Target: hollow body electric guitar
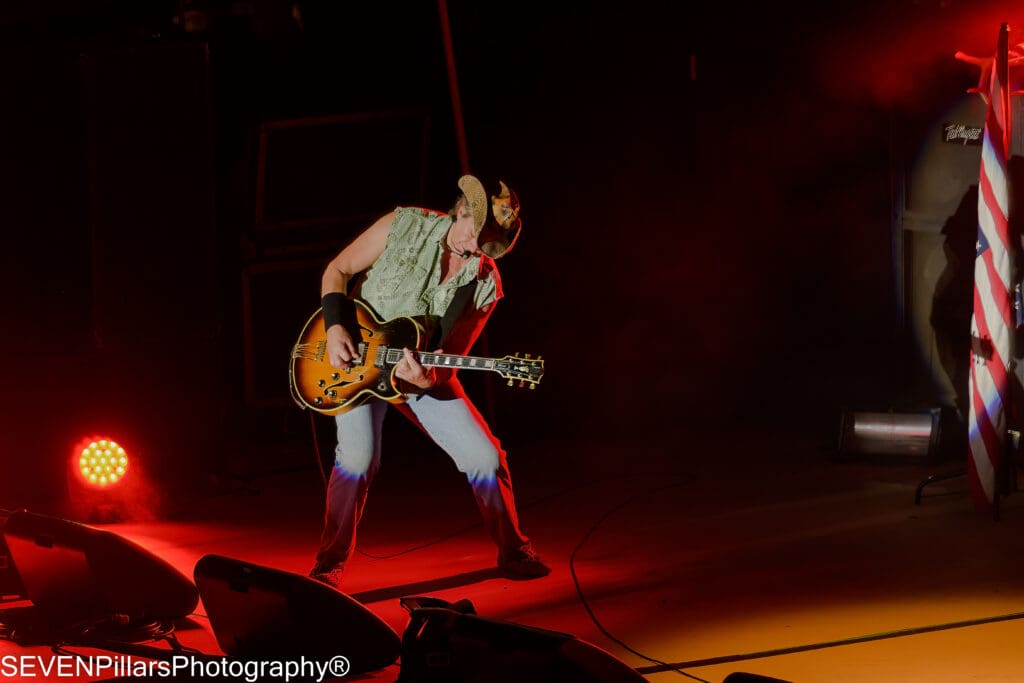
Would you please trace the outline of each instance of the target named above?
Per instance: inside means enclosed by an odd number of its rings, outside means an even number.
[[[403,356],[403,347],[415,350],[422,366],[495,371],[512,384],[534,388],[542,378],[544,365],[542,358],[507,356],[500,358],[488,358],[424,352],[420,346],[425,342],[422,326],[412,317],[400,317],[382,323],[363,302],[355,300],[356,322],[359,328],[358,355],[348,369],[332,367],[328,357],[322,310],[317,310],[306,323],[291,353],[290,374],[292,396],[298,405],[324,414],[333,415],[358,406],[375,397],[394,403],[406,401],[406,395],[396,388],[397,379],[394,374],[397,365]]]

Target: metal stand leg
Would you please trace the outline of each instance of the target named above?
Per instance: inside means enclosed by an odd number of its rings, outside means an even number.
[[[993,499],[993,517],[997,522],[1000,518],[1000,508],[1001,498],[1013,492],[1018,490],[1017,475],[1018,466],[1022,464],[1019,457],[1022,445],[1021,434],[1018,430],[1008,430],[1009,441],[1005,456],[999,467],[996,479],[996,487]],[[943,474],[933,475],[923,480],[918,484],[915,494],[914,504],[919,506],[924,487],[932,483],[968,475],[965,468]]]
[[[914,504],[919,506],[924,487],[932,483],[951,479],[959,477],[966,476],[968,470],[964,469],[960,469],[955,471],[943,474],[932,475],[920,482],[916,489]]]

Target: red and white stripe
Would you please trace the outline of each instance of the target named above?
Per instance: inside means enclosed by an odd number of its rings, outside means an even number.
[[[972,350],[970,379],[969,454],[968,470],[971,491],[976,507],[988,509],[995,499],[997,474],[1006,447],[1012,320],[1011,252],[1009,248],[1007,163],[1009,134],[1009,100],[1007,88],[1007,27],[1004,23],[1000,30],[998,51],[990,75],[979,184],[979,237],[975,266],[974,305],[971,333],[976,338],[990,342],[991,356],[986,358]]]

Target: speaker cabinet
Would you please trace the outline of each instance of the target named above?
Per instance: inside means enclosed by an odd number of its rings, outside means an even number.
[[[227,654],[242,659],[305,659],[326,662],[338,656],[347,658],[349,665],[348,676],[387,667],[396,660],[400,652],[400,638],[390,626],[358,602],[341,592],[307,577],[218,555],[206,555],[196,563],[194,578],[219,646]]]
[[[172,331],[177,342],[174,354],[191,353],[215,342],[220,320],[219,239],[215,219],[213,159],[207,49],[203,43],[164,43],[89,50],[82,57],[82,83],[89,181],[88,214],[91,245],[93,304],[93,337],[99,347],[137,354],[144,345],[164,342]]]
[[[927,397],[938,404],[957,408],[964,417],[968,413],[967,392],[970,363],[970,323],[973,306],[974,263],[978,231],[978,190],[986,103],[977,93],[957,95],[920,135],[906,135],[920,140],[915,153],[903,165],[901,182],[894,196],[894,215],[899,228],[895,236],[897,280],[900,289],[899,311],[917,356],[916,383]],[[1011,97],[1012,136],[1009,163],[1011,233],[1020,233],[1020,220],[1015,209],[1024,199],[1019,181],[1024,142],[1024,101]]]
[[[229,402],[224,374],[223,287],[231,276],[231,261],[224,259],[228,241],[216,221],[214,158],[207,46],[199,41],[169,41],[90,48],[82,54],[80,70],[86,151],[90,308],[92,352],[73,373],[78,384],[94,388],[90,403],[74,405],[69,418],[84,423],[118,424],[151,448],[150,471],[169,488],[188,493],[217,467],[225,446]]]

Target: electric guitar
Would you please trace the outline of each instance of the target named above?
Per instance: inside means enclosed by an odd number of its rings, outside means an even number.
[[[356,318],[361,339],[357,343],[358,356],[348,369],[335,368],[329,363],[322,310],[317,310],[306,323],[291,353],[290,378],[292,397],[301,408],[307,408],[323,414],[334,415],[355,407],[374,397],[393,403],[402,403],[407,396],[396,388],[395,368],[403,356],[403,347],[415,350],[422,366],[494,371],[507,380],[510,387],[516,382],[533,390],[543,377],[544,361],[539,357],[531,359],[530,355],[492,358],[423,352],[420,346],[425,343],[423,327],[412,317],[401,317],[383,322],[362,302],[354,299]]]

